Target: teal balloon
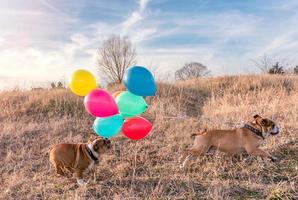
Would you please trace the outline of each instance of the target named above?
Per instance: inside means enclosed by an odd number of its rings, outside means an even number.
[[[143,97],[135,95],[128,91],[124,91],[118,95],[116,99],[116,103],[117,103],[120,115],[125,118],[128,118],[137,116],[141,114],[147,110],[148,106]]]
[[[100,118],[99,117],[95,119],[93,126],[93,128],[97,135],[98,135],[105,138],[109,138],[115,136],[121,129],[124,122],[124,118],[120,115],[118,114],[110,117]]]

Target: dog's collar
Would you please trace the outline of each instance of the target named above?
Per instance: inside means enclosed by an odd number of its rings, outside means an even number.
[[[243,127],[248,129],[254,133],[258,136],[262,138],[263,139],[265,139],[262,133],[263,132],[255,128],[254,127],[247,124],[243,124],[245,125]]]
[[[94,155],[89,147],[86,145],[86,148],[88,153],[92,160],[97,161],[98,161],[98,158],[95,156]]]

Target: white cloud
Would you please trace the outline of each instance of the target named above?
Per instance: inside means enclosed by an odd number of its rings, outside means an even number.
[[[91,71],[95,74],[95,69],[91,66],[94,66],[94,56],[91,54],[88,56],[81,57],[76,54],[76,48],[73,48],[72,51],[63,51],[67,48],[62,48],[58,51],[47,51],[31,48],[22,48],[20,49],[10,49],[0,52],[0,67],[1,75],[5,75],[7,78],[5,82],[8,81],[8,77],[13,80],[15,84],[19,85],[24,82],[27,82],[26,87],[33,85],[37,83],[62,80],[66,80],[71,72],[75,69],[80,68],[84,68]],[[0,88],[3,83],[0,80]],[[18,80],[17,82],[14,80]]]
[[[125,33],[131,28],[138,22],[143,19],[143,17],[140,12],[136,11],[134,12],[133,12],[129,18],[123,22],[123,33]]]
[[[45,7],[50,11],[46,13],[50,13],[54,15],[61,20],[62,18],[63,20],[61,21],[68,22],[77,22],[77,19],[73,17],[65,11],[56,6],[54,6],[54,4],[49,3],[48,0],[39,0],[40,4],[44,7]]]
[[[144,41],[147,40],[151,39],[150,37],[157,33],[157,28],[156,28],[152,27],[154,28],[149,28],[145,29],[137,30],[135,34],[131,36],[131,38],[129,39],[131,39],[133,43],[139,43]]]
[[[149,1],[150,0],[138,0],[139,6],[137,9],[138,10],[133,11],[131,15],[122,23],[122,34],[125,35],[133,28],[133,26],[139,22],[144,19],[145,11],[145,9]]]
[[[150,0],[139,0],[139,2],[140,8],[139,8],[142,13],[145,9],[149,1]]]
[[[298,46],[298,32],[296,31],[292,31],[294,32],[289,32],[278,36],[272,39],[272,40],[265,48],[265,52],[273,52],[271,53],[277,52],[281,50],[285,50],[293,48],[297,48]]]
[[[4,38],[0,37],[0,47],[4,42],[5,41]]]

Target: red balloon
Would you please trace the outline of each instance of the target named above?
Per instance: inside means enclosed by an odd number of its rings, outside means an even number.
[[[126,137],[127,137],[134,140],[138,140],[143,138],[148,135],[152,128],[152,124],[146,119],[142,117],[134,117],[132,118],[126,119],[122,127],[122,131]]]

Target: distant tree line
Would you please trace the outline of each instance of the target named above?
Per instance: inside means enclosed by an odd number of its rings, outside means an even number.
[[[122,82],[125,71],[129,66],[136,64],[136,48],[132,44],[129,38],[113,35],[102,42],[102,46],[98,49],[97,60],[97,66],[100,77],[107,81],[109,86],[116,84],[118,84]],[[180,69],[175,72],[175,78],[178,80],[184,80],[196,78],[208,75],[210,72],[207,67],[200,63],[196,62],[191,62],[183,65],[181,69]]]
[[[102,42],[102,46],[98,49],[97,58],[97,67],[100,77],[107,81],[108,85],[118,84],[122,82],[125,71],[129,66],[136,64],[136,55],[137,57],[136,49],[129,38],[117,35],[113,35]],[[264,73],[273,74],[280,74],[291,73],[298,74],[298,66],[294,67],[292,72],[289,71],[289,65],[286,59],[278,59],[265,55],[260,58],[253,61],[255,65]],[[206,76],[210,74],[210,72],[206,66],[198,62],[188,62],[175,72],[175,80],[186,80],[198,78]],[[51,83],[52,88],[56,88],[65,87],[61,81],[57,83]]]
[[[274,74],[284,74],[289,73],[298,74],[298,65],[294,67],[288,67],[290,66],[288,63],[287,59],[278,59],[273,57],[267,56],[269,55],[264,55],[264,56],[258,59],[254,60],[252,60],[256,67],[257,66],[263,73]]]
[[[63,81],[60,81],[56,82],[51,82],[51,87],[52,89],[57,88],[65,88],[65,84],[63,83],[61,82]]]

